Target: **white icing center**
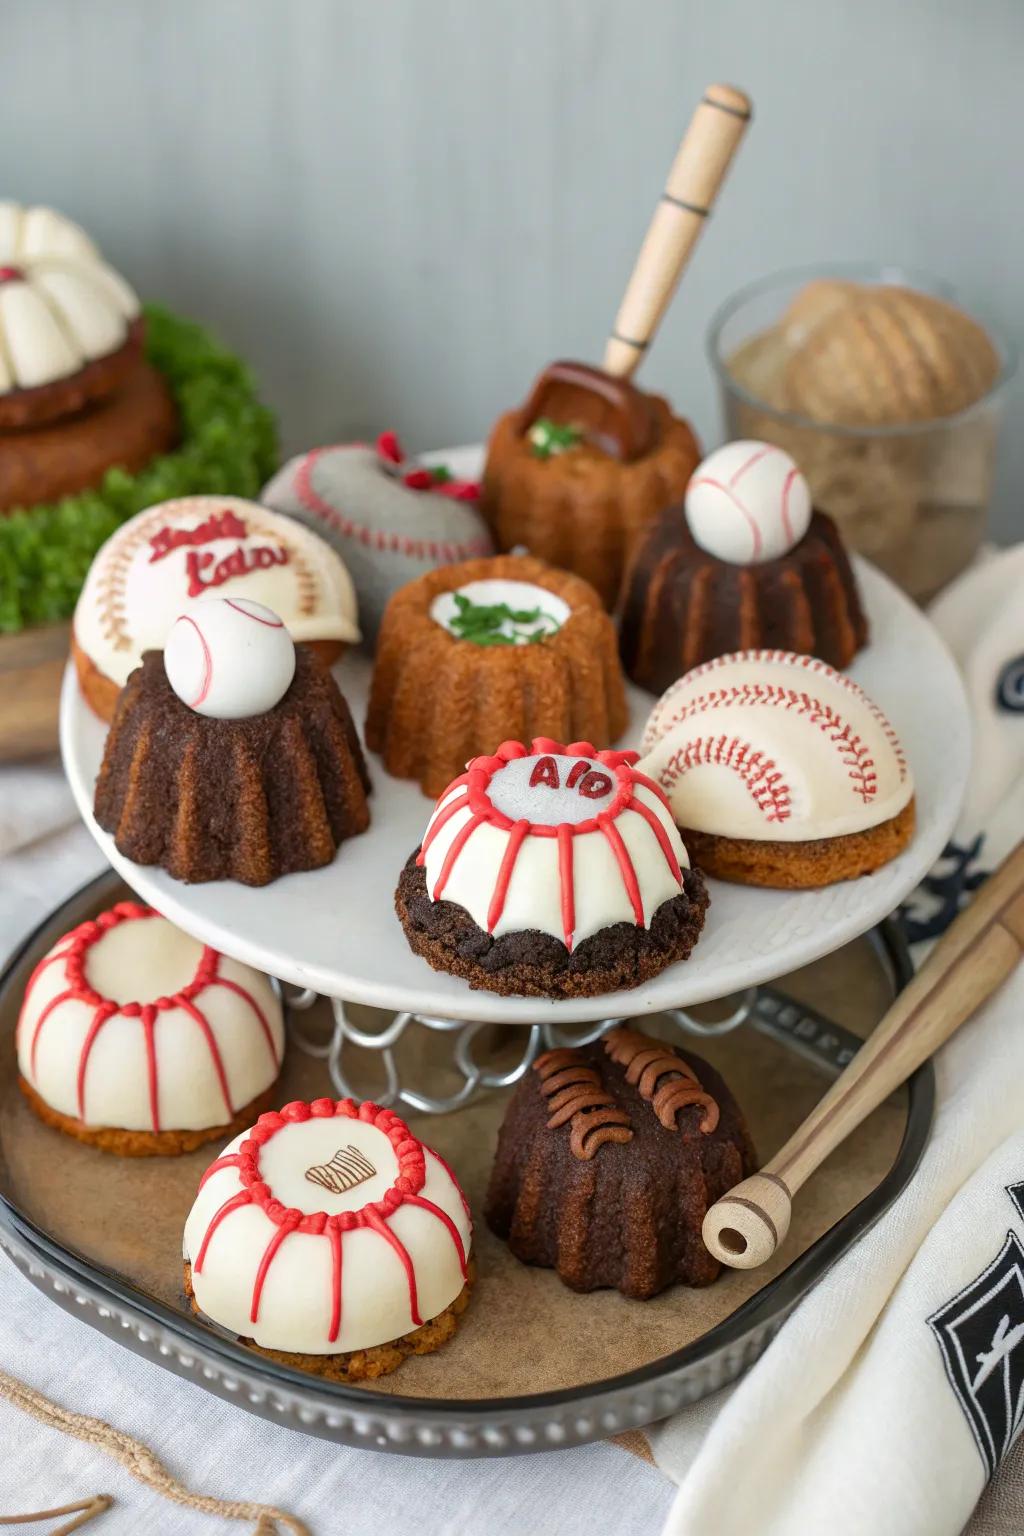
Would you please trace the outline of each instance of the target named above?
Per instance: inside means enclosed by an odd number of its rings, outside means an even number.
[[[161,917],[151,917],[123,922],[112,928],[86,951],[84,971],[88,983],[100,996],[120,1004],[132,1002],[152,1002],[163,996],[173,995],[193,979],[203,951],[203,945]]]
[[[579,824],[609,810],[618,788],[614,773],[595,760],[562,755],[536,755],[511,760],[493,775],[488,790],[489,798],[496,809],[514,821],[525,820],[535,825]]]
[[[376,1126],[337,1115],[328,1119],[315,1118],[283,1127],[260,1148],[259,1171],[277,1200],[306,1214],[322,1211],[331,1214],[358,1209],[383,1197],[399,1175],[397,1157],[387,1136]],[[350,1188],[331,1189],[331,1183],[342,1185],[351,1180]],[[366,1177],[367,1167],[374,1169],[372,1176]]]
[[[505,616],[493,632],[507,643],[525,645],[555,633],[570,617],[571,609],[558,595],[532,583],[500,579],[489,579],[469,583],[453,591],[442,593],[430,605],[430,618],[458,638],[472,638],[456,623],[462,610],[456,598],[462,598],[478,608],[506,606],[515,617]]]

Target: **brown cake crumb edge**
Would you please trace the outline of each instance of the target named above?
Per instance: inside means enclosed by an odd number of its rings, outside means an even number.
[[[707,875],[730,882],[781,889],[815,889],[875,872],[902,852],[913,838],[916,818],[914,797],[897,815],[865,831],[828,838],[791,842],[732,838],[681,827],[680,831],[685,846]]]
[[[377,1379],[394,1371],[410,1356],[433,1353],[451,1340],[458,1329],[461,1316],[467,1307],[476,1278],[475,1258],[468,1260],[466,1282],[458,1295],[442,1312],[411,1332],[396,1339],[373,1347],[329,1355],[295,1353],[271,1349],[257,1344],[252,1339],[240,1338],[239,1342],[256,1353],[283,1365],[341,1383],[352,1383]],[[201,1315],[192,1286],[191,1265],[187,1259],[184,1264],[184,1290],[194,1313]]]
[[[277,1081],[238,1111],[228,1123],[196,1130],[171,1129],[151,1132],[90,1125],[75,1117],[66,1115],[51,1107],[19,1072],[18,1085],[33,1112],[48,1126],[98,1150],[122,1157],[178,1156],[192,1152],[212,1141],[227,1141],[253,1125],[260,1115],[274,1106],[277,1095]]]
[[[509,996],[528,996],[559,999],[597,996],[642,985],[676,962],[687,960],[701,933],[710,898],[700,869],[683,869],[684,886],[679,895],[662,903],[646,930],[622,922],[587,939],[568,957],[563,943],[540,931],[529,930],[494,940],[480,929],[461,905],[447,901],[429,902],[425,873],[412,854],[403,869],[395,897],[396,911],[411,948],[435,970],[465,979],[472,988]],[[475,956],[490,957],[499,946],[505,946],[507,962],[490,967]],[[612,951],[605,961],[602,948]]]

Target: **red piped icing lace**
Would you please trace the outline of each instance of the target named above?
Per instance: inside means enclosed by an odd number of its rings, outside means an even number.
[[[261,1116],[236,1152],[219,1157],[207,1169],[199,1185],[200,1190],[215,1172],[234,1167],[243,1188],[225,1200],[212,1216],[192,1265],[194,1273],[201,1274],[213,1235],[232,1212],[250,1205],[258,1205],[275,1227],[256,1271],[249,1318],[254,1325],[258,1320],[261,1295],[269,1269],[285,1238],[293,1231],[327,1238],[331,1252],[331,1306],[327,1340],[334,1344],[340,1335],[343,1246],[343,1233],[359,1229],[373,1230],[390,1246],[403,1266],[408,1286],[412,1326],[421,1326],[414,1264],[407,1250],[387,1221],[404,1203],[424,1210],[440,1221],[453,1241],[464,1280],[467,1275],[467,1257],[461,1235],[449,1215],[421,1193],[426,1177],[425,1149],[395,1112],[370,1102],[321,1098],[310,1103],[294,1102]],[[260,1151],[283,1128],[315,1118],[353,1118],[376,1127],[389,1138],[398,1163],[398,1173],[392,1186],[378,1199],[356,1209],[330,1214],[323,1211],[305,1213],[278,1201],[260,1173]],[[433,1154],[452,1179],[469,1216],[469,1206],[446,1162]]]
[[[518,856],[527,836],[558,840],[558,872],[564,941],[570,953],[573,947],[575,921],[573,845],[577,837],[600,834],[611,848],[638,927],[646,923],[642,895],[634,863],[615,823],[626,810],[638,813],[652,830],[676,883],[682,888],[682,872],[666,830],[652,809],[635,794],[641,785],[656,797],[671,819],[671,811],[662,788],[635,767],[639,754],[634,751],[597,750],[589,741],[564,744],[539,736],[528,746],[515,740],[502,743],[494,754],[473,759],[465,772],[450,784],[440,798],[418,854],[416,864],[423,867],[428,850],[444,826],[458,813],[468,809],[471,814],[450,843],[430,896],[439,901],[461,853],[477,828],[486,824],[508,834],[508,841],[495,881],[487,915],[487,931],[492,933],[501,916]],[[495,806],[488,792],[493,775],[514,759],[535,755],[585,758],[607,770],[614,778],[617,790],[608,808],[578,823],[545,824],[512,819]]]
[[[86,972],[89,950],[119,924],[161,916],[153,908],[132,902],[122,902],[95,918],[83,922],[67,935],[60,948],[37,964],[25,990],[17,1028],[19,1038],[34,987],[46,968],[63,961],[67,986],[46,1004],[35,1023],[30,1046],[30,1069],[34,1078],[39,1040],[46,1022],[59,1007],[69,1001],[81,1002],[94,1010],[80,1053],[77,1076],[78,1117],[84,1120],[87,1070],[92,1049],[104,1025],[116,1015],[139,1020],[145,1043],[152,1132],[160,1133],[158,1066],[154,1030],[161,1014],[181,1009],[193,1020],[206,1042],[225,1104],[226,1120],[231,1121],[236,1111],[232,1102],[222,1057],[213,1031],[198,1001],[205,990],[217,987],[229,990],[249,1004],[260,1027],[276,1070],[280,1063],[269,1022],[255,998],[240,984],[219,974],[222,955],[205,945],[191,979],[174,993],[147,1001],[118,1003],[99,994],[88,981]]]

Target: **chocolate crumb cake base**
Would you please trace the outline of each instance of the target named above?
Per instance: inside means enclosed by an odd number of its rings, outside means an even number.
[[[593,996],[639,986],[672,964],[688,958],[702,930],[709,899],[704,878],[697,868],[682,869],[682,889],[658,908],[647,929],[627,922],[615,923],[581,942],[571,950],[549,934],[530,929],[493,937],[477,925],[463,906],[443,899],[431,901],[427,888],[426,873],[413,852],[402,871],[395,899],[397,913],[411,948],[435,970],[450,973],[467,981],[472,988],[498,993],[563,999]]]

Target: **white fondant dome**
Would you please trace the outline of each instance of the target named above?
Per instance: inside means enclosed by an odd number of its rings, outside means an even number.
[[[427,895],[462,905],[479,928],[497,938],[509,932],[538,930],[563,942],[568,950],[605,928],[624,921],[648,929],[658,908],[681,892],[681,870],[690,864],[662,793],[633,767],[636,753],[597,751],[586,742],[566,746],[538,737],[529,748],[515,741],[502,744],[492,758],[475,758],[464,776],[443,793],[429,822],[418,861],[425,869]]]
[[[190,602],[207,595],[252,600],[280,615],[294,641],[329,640],[352,642],[359,640],[355,591],[346,567],[328,544],[297,522],[244,499],[228,496],[191,496],[155,505],[126,522],[102,547],[92,563],[74,613],[75,641],[100,671],[122,687],[147,649],[162,649],[173,623]]]
[[[184,1228],[184,1250],[191,1267],[193,1293],[200,1310],[218,1324],[265,1347],[294,1353],[335,1354],[392,1342],[439,1315],[458,1297],[466,1282],[472,1230],[468,1207],[451,1170],[391,1111],[369,1104],[321,1099],[310,1104],[296,1103],[262,1116],[255,1127],[234,1140],[207,1170]]]
[[[816,658],[776,651],[748,651],[720,657],[687,673],[660,698],[646,724],[639,767],[665,791],[678,826],[725,837],[792,842],[832,837],[863,831],[890,819],[904,809],[913,795],[913,779],[896,735],[880,708],[850,679]]]
[[[89,1126],[148,1132],[204,1130],[224,1126],[276,1081],[285,1049],[282,1009],[267,977],[206,947],[145,906],[126,901],[66,934],[40,963],[27,986],[17,1027],[17,1051],[20,1074],[50,1108]]]
[[[133,290],[101,257],[96,247],[76,224],[48,208],[29,208],[0,202],[0,393],[42,386],[76,374],[87,363],[116,351],[126,341],[130,324],[139,313],[139,302]]]

